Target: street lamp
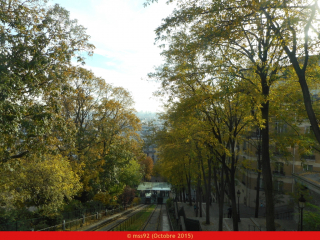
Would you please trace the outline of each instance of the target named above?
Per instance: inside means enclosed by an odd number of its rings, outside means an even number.
[[[299,208],[301,209],[301,213],[300,213],[301,218],[300,225],[301,223],[300,227],[300,231],[303,231],[303,209],[305,206],[306,199],[302,196],[304,195],[302,193],[301,196],[299,199]]]
[[[240,218],[240,214],[239,203],[240,194],[241,194],[239,190],[237,191],[238,203],[238,222],[241,222]]]

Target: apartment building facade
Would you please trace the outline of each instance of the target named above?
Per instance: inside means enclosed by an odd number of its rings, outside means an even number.
[[[286,147],[285,151],[281,151],[276,141],[271,140],[270,148],[272,167],[274,192],[275,196],[275,206],[289,205],[291,198],[289,193],[293,193],[297,182],[304,184],[299,179],[307,173],[320,173],[320,153],[311,150],[306,153],[302,152],[297,145]],[[259,159],[261,159],[261,139],[260,130],[249,132],[240,148],[239,169],[237,176],[238,183],[237,188],[241,191],[240,202],[251,207],[255,207],[257,190],[259,187],[259,202],[265,205],[265,200],[263,178],[259,164]],[[269,125],[270,131],[277,135],[286,134],[288,131],[288,126],[284,123],[279,121],[275,121]],[[299,134],[310,134],[310,124],[306,122],[299,125]],[[313,183],[320,185],[320,176],[318,180],[313,180]],[[260,181],[259,178],[259,171],[260,173]]]

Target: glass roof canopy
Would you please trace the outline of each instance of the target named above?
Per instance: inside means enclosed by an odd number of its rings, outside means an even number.
[[[167,191],[171,191],[171,184],[170,184],[166,182],[144,182],[140,184],[139,185],[137,190],[141,191],[142,190],[154,190]]]

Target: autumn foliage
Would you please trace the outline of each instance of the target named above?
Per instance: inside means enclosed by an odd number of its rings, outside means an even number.
[[[148,180],[147,181],[151,179],[152,172],[153,170],[153,165],[154,167],[153,161],[151,157],[147,156],[148,157],[142,157],[139,161],[140,164],[143,171],[144,180]]]
[[[140,166],[137,159],[142,153],[142,142],[136,132],[140,129],[140,121],[136,116],[131,95],[123,88],[113,86],[84,68],[85,56],[93,54],[94,46],[89,43],[85,28],[69,17],[69,12],[58,5],[48,6],[45,1],[25,0],[1,1],[0,16],[0,134],[1,141],[0,148],[0,205],[7,211],[34,206],[44,215],[58,212],[75,197],[84,203],[93,199],[108,204],[122,194],[127,185],[136,186],[142,178]]]

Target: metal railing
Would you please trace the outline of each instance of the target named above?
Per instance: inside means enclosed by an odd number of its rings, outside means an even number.
[[[105,211],[105,208],[101,206],[97,206],[99,207],[95,207],[79,210],[68,212],[62,212],[55,218],[50,218],[44,217],[28,219],[20,220],[17,221],[0,224],[0,231],[37,231],[43,229],[61,225],[64,219],[66,221],[71,221],[83,218],[83,215],[88,216],[95,214],[97,213],[95,212],[100,212]]]
[[[66,222],[65,220],[60,224],[41,229],[37,230],[40,231],[75,231],[81,228],[92,224],[100,220],[104,217],[111,216],[124,210],[128,207],[118,207],[120,208],[109,210],[105,210],[89,215],[83,215],[82,218],[81,218]],[[132,205],[128,205],[131,207],[135,206],[137,204],[130,204]]]
[[[167,204],[165,205],[166,209],[167,216],[169,221],[170,231],[174,231],[172,223],[171,218]]]
[[[280,212],[275,214],[275,219],[285,219],[292,220],[294,215],[294,212],[292,211],[287,211],[285,212]]]
[[[84,214],[82,218],[66,222],[65,220],[60,224],[53,226],[52,226],[45,228],[37,230],[39,231],[75,231],[82,227],[87,226],[94,223],[99,220],[104,216],[112,215],[120,211],[120,208],[116,209],[108,211],[104,211],[98,212],[94,214],[85,216]]]
[[[261,228],[261,227],[254,225],[248,225],[248,230],[251,231],[262,231]]]

